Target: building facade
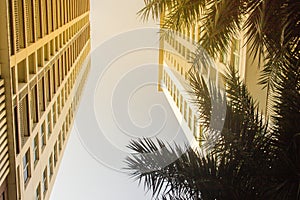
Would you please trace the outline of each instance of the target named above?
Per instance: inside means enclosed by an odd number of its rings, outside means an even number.
[[[202,36],[203,31],[200,23],[197,23],[189,29],[185,28],[178,32],[174,32],[166,37],[161,35],[159,57],[158,90],[163,91],[169,103],[173,110],[175,115],[192,147],[198,147],[201,145],[202,133],[203,129],[199,120],[198,108],[193,103],[194,96],[191,95],[191,89],[189,81],[189,70],[191,69],[193,60],[193,53],[197,50],[196,45]],[[241,34],[232,39],[232,43],[228,53],[220,54],[218,59],[213,59],[213,65],[209,67],[199,67],[198,71],[207,82],[212,82],[221,87],[225,86],[223,82],[223,78],[226,70],[226,66],[230,65],[237,69],[241,78],[245,83],[249,91],[258,102],[260,107],[263,112],[266,112],[266,90],[264,90],[257,84],[260,72],[259,68],[254,66],[259,66],[258,59],[253,59],[249,53],[250,44],[245,44],[243,33],[242,31]],[[165,17],[162,15],[161,20]]]
[[[0,200],[17,200],[21,199],[28,200],[32,199],[37,200],[49,199],[54,182],[69,135],[85,81],[89,72],[90,64],[87,60],[90,49],[90,24],[89,13],[90,7],[89,0],[0,0],[0,128]]]

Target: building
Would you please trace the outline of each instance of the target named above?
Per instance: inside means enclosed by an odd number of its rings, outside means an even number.
[[[90,51],[90,26],[89,13],[90,7],[89,0],[0,0],[0,7],[0,127],[0,200],[34,199],[36,200],[49,199],[51,191],[69,135],[82,90],[89,71],[90,63],[84,63]]]
[[[196,50],[196,44],[199,40],[203,32],[201,24],[197,23],[189,29],[185,28],[178,32],[174,32],[166,37],[161,36],[160,44],[159,59],[158,82],[158,90],[163,91],[169,103],[173,110],[175,115],[192,147],[199,147],[199,143],[201,143],[203,129],[199,120],[198,108],[191,102],[194,98],[190,93],[189,75],[188,73],[192,66],[192,55]],[[226,67],[228,65],[234,66],[239,72],[239,74],[246,84],[249,91],[258,102],[261,109],[265,114],[267,109],[266,100],[266,91],[256,84],[260,73],[260,69],[252,66],[258,66],[258,59],[254,59],[250,54],[250,44],[244,45],[243,36],[243,31],[240,35],[233,39],[229,52],[219,55],[219,59],[213,60],[215,64],[208,68],[200,67],[199,71],[206,81],[211,81],[218,85],[224,85],[222,82]],[[161,20],[163,20],[165,16],[161,15]]]

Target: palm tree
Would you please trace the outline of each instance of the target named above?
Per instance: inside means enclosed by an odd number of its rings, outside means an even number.
[[[300,51],[299,39],[300,27],[300,2],[297,0],[144,0],[145,6],[138,14],[145,20],[152,16],[153,19],[161,19],[161,27],[167,30],[173,30],[178,31],[185,27],[190,28],[197,22],[201,22],[204,34],[200,39],[198,43],[199,53],[203,47],[214,59],[221,53],[227,52],[232,43],[232,39],[242,30],[246,31],[245,38],[246,44],[250,45],[251,52],[254,57],[258,57],[265,60],[263,68],[263,73],[261,77],[260,83],[270,91],[273,91],[278,79],[277,75],[282,73],[284,66],[297,64],[292,60],[299,59]],[[194,64],[205,61],[196,53]]]
[[[170,144],[166,144],[158,140],[157,144],[149,139],[145,139],[131,142],[129,148],[136,152],[132,157],[127,157],[128,170],[130,170],[132,176],[140,181],[144,179],[145,187],[152,190],[154,197],[173,199],[239,199],[247,197],[246,199],[255,199],[260,196],[264,192],[260,186],[263,182],[267,185],[268,179],[259,180],[264,177],[264,172],[260,168],[262,164],[267,165],[270,145],[266,145],[270,140],[270,135],[267,130],[266,125],[257,111],[257,107],[248,92],[243,82],[239,80],[237,73],[232,67],[229,75],[227,74],[229,87],[227,88],[228,92],[227,99],[227,111],[224,126],[214,148],[208,149],[208,153],[204,156],[200,153],[188,147],[186,151],[178,146],[172,148]],[[191,72],[191,81],[193,90],[197,97],[199,104],[199,108],[202,113],[202,120],[207,122],[205,125],[206,133],[214,135],[216,130],[209,125],[211,110],[205,109],[210,106],[210,101],[201,101],[201,99],[207,98],[215,98],[220,95],[216,86],[213,85],[207,86],[199,73]],[[175,157],[179,158],[170,164],[166,158]],[[211,96],[208,96],[208,90],[216,92],[210,92]],[[217,99],[223,101],[221,97]]]
[[[125,160],[131,176],[140,182],[144,181],[144,187],[152,191],[153,197],[159,199],[258,199],[299,199],[300,195],[299,164],[299,127],[295,124],[300,120],[299,107],[300,98],[299,91],[299,72],[297,86],[295,84],[296,71],[287,77],[282,77],[290,89],[286,90],[279,89],[276,104],[277,116],[274,120],[275,124],[269,128],[267,122],[261,116],[258,108],[243,82],[239,79],[237,72],[231,67],[226,77],[227,88],[226,89],[227,99],[226,103],[227,109],[224,127],[215,141],[216,145],[206,147],[207,152],[205,156],[200,152],[189,147],[184,149],[176,145],[174,147],[157,139],[156,142],[146,138],[131,142],[129,148],[135,152]],[[207,134],[216,134],[216,130],[209,125],[211,110],[207,110],[211,101],[206,99],[220,96],[217,88],[213,85],[207,86],[200,74],[194,71],[190,73],[192,90],[196,95],[202,120],[207,123],[203,123]],[[209,97],[207,90],[211,91]],[[292,88],[293,84],[297,89]],[[283,84],[281,87],[287,88]]]
[[[300,128],[298,124],[300,120],[300,48],[299,44],[300,22],[300,3],[295,0],[184,0],[145,0],[146,6],[139,13],[145,20],[151,16],[157,20],[163,12],[164,16],[162,27],[173,30],[179,30],[184,27],[190,27],[197,21],[201,21],[204,28],[204,33],[198,44],[194,64],[190,71],[190,81],[192,91],[196,98],[195,102],[199,109],[201,121],[207,134],[217,134],[213,142],[208,141],[209,146],[203,146],[206,150],[205,156],[200,152],[188,147],[184,149],[158,140],[143,139],[131,142],[129,148],[135,152],[126,159],[127,167],[132,177],[144,182],[145,188],[152,191],[153,197],[159,199],[300,199]],[[226,75],[226,105],[227,109],[223,130],[216,130],[210,126],[212,122],[211,116],[212,110],[211,99],[222,104],[224,100],[217,86],[212,84],[207,85],[196,67],[199,62],[206,64],[201,55],[203,47],[211,56],[216,57],[218,53],[227,51],[232,39],[241,30],[246,30],[246,40],[251,46],[252,54],[265,60],[262,75],[259,83],[273,93],[269,100],[273,102],[273,109],[274,115],[269,119],[263,119],[258,106],[235,70],[231,67]],[[170,163],[167,158],[179,158]]]

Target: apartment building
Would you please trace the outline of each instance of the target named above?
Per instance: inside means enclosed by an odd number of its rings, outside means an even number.
[[[0,0],[0,133],[0,200],[32,200],[38,200],[49,199],[51,191],[69,135],[85,81],[89,71],[90,63],[87,59],[90,49],[90,26],[89,13],[90,7],[89,0]]]
[[[178,32],[174,32],[166,37],[161,37],[159,57],[158,90],[163,91],[168,101],[174,112],[177,119],[190,142],[193,147],[200,147],[203,129],[199,120],[199,116],[198,109],[192,102],[194,98],[191,94],[191,90],[189,82],[189,75],[188,73],[192,66],[193,58],[193,54],[196,50],[196,44],[202,36],[203,32],[201,24],[196,24],[189,29],[185,28]],[[254,59],[250,54],[250,44],[245,45],[244,37],[242,37],[243,33],[242,31],[239,35],[233,38],[231,46],[228,53],[220,54],[218,59],[214,59],[212,65],[207,68],[200,65],[198,70],[207,82],[212,82],[220,86],[225,84],[222,82],[224,74],[226,70],[226,66],[230,65],[236,68],[239,72],[239,74],[246,84],[250,93],[252,93],[254,97],[258,102],[262,111],[265,112],[266,108],[266,91],[256,84],[259,77],[260,69],[252,66],[258,66],[258,59]],[[163,20],[163,15],[160,19]],[[226,110],[224,110],[225,115]]]

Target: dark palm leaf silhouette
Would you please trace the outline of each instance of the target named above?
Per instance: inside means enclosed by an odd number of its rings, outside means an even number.
[[[218,137],[207,137],[216,140],[208,144],[216,144],[207,149],[205,154],[190,148],[182,148],[178,146],[173,147],[169,144],[165,144],[159,140],[155,142],[149,139],[144,139],[136,141],[132,141],[128,147],[137,153],[127,158],[126,162],[132,176],[141,182],[143,180],[145,188],[152,191],[154,198],[181,199],[256,199],[264,194],[265,188],[261,185],[268,185],[270,181],[264,171],[269,169],[271,165],[269,160],[270,156],[271,140],[271,135],[267,130],[267,126],[262,118],[257,111],[257,107],[247,91],[246,87],[237,75],[232,67],[228,74],[228,91],[230,91],[227,96],[227,110],[224,127],[220,132]],[[199,76],[191,76],[191,82],[193,91],[199,99],[203,97],[202,92],[208,90],[208,88]],[[206,134],[218,134],[218,129],[217,131],[207,123]],[[203,105],[207,102],[210,106],[210,101],[198,101],[199,108],[208,109]],[[212,110],[202,113],[203,121],[211,119],[204,113],[210,114]],[[217,93],[210,92],[210,96]]]
[[[264,0],[260,1],[242,0],[180,0],[145,0],[146,6],[138,13],[146,20],[151,16],[155,19],[161,18],[162,28],[178,31],[184,28],[192,27],[195,22],[201,22],[204,35],[199,41],[190,75],[191,90],[195,97],[193,101],[199,108],[200,121],[204,128],[206,141],[201,146],[205,153],[189,148],[165,143],[160,140],[143,139],[131,142],[129,148],[135,152],[126,159],[127,168],[132,177],[144,183],[144,187],[152,192],[155,199],[258,199],[282,199],[287,200],[300,199],[300,125],[300,68],[300,2],[296,0]],[[265,119],[259,111],[259,107],[248,91],[246,86],[233,68],[229,68],[224,80],[226,84],[226,98],[214,83],[206,84],[204,79],[198,71],[199,65],[210,66],[206,53],[213,57],[228,51],[233,39],[239,31],[245,31],[245,42],[250,45],[251,55],[262,60],[262,74],[258,83],[267,88],[274,116]],[[226,108],[226,116],[214,115],[215,111],[225,104]],[[214,125],[223,120],[222,129]]]
[[[169,33],[173,31],[179,31],[183,28],[187,28],[191,27],[197,22],[201,22],[202,26],[201,29],[203,33],[198,44],[198,50],[196,54],[195,64],[201,62],[206,62],[206,59],[197,59],[203,48],[213,57],[217,57],[221,53],[228,52],[229,48],[232,44],[232,40],[241,31],[245,32],[244,36],[245,44],[250,44],[250,54],[252,54],[254,59],[258,57],[265,64],[258,63],[263,66],[264,72],[261,77],[260,83],[267,87],[268,91],[273,91],[276,83],[278,79],[277,75],[282,72],[283,65],[291,65],[296,64],[292,61],[299,58],[300,41],[299,37],[300,29],[300,2],[297,0],[264,0],[260,1],[244,0],[180,0],[145,0],[145,7],[137,13],[145,20],[151,17],[155,19],[160,19],[162,28],[168,30],[163,32]]]

